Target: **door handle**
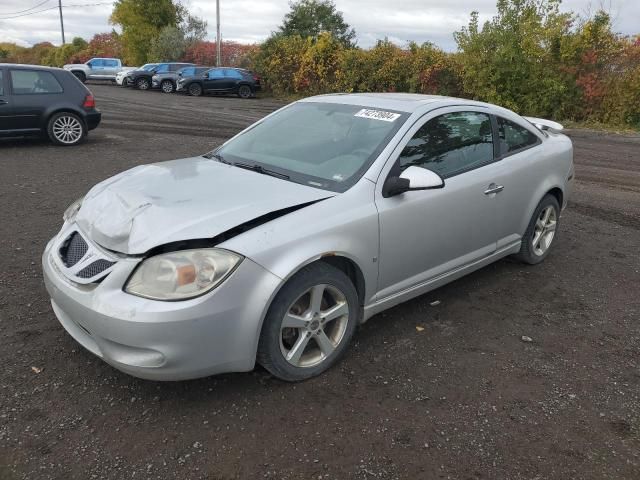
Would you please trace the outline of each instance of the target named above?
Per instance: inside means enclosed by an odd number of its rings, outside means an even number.
[[[484,194],[487,195],[495,194],[500,192],[504,190],[504,186],[495,184],[496,183],[491,183],[488,187],[488,189],[484,191]]]

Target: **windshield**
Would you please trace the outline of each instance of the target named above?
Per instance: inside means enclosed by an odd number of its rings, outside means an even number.
[[[210,154],[207,158],[218,158],[230,163],[257,165],[287,175],[291,181],[329,190],[343,192],[358,180],[406,119],[408,115],[400,112],[378,110],[360,106],[324,103],[300,102],[286,108],[253,127]]]
[[[146,64],[141,67],[141,70],[148,71],[149,71],[158,65],[159,64]]]

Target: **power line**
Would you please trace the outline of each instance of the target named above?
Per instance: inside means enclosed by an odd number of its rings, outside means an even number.
[[[14,12],[10,12],[0,13],[0,15],[12,15],[19,14],[33,10],[41,6],[46,3],[47,3],[52,0],[45,0],[36,5],[27,9],[19,11]]]
[[[0,18],[0,20],[7,20],[36,14],[60,8],[57,6],[55,6],[33,12],[25,13],[8,17],[4,17]],[[62,5],[62,8],[79,7],[86,7],[106,5],[111,5],[115,2],[100,2],[102,3],[82,4]]]

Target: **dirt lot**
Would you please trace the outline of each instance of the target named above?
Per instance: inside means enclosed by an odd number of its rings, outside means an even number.
[[[118,479],[122,478],[197,479],[435,479],[519,479],[640,479],[640,138],[575,132],[577,191],[562,218],[561,232],[553,252],[541,266],[528,267],[506,260],[378,316],[363,326],[345,360],[322,377],[297,385],[281,383],[262,370],[177,383],[153,383],[123,375],[79,347],[55,320],[41,278],[40,255],[47,240],[57,232],[64,208],[100,180],[134,165],[203,153],[279,105],[273,101],[226,98],[190,98],[92,85],[105,121],[80,148],[56,148],[40,140],[0,141],[0,236],[3,253],[0,272],[0,479]]]

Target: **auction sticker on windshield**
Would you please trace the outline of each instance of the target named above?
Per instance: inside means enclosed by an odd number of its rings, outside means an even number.
[[[353,116],[372,119],[384,121],[389,122],[394,122],[401,114],[390,112],[371,109],[362,109]]]

